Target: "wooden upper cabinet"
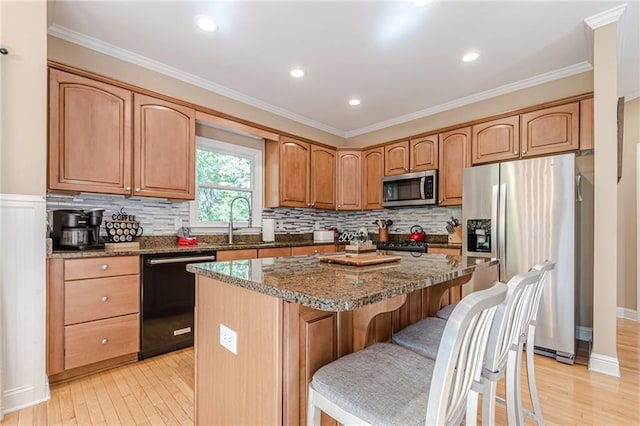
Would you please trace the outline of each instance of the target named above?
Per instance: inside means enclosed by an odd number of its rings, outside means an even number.
[[[311,154],[310,177],[309,185],[310,189],[310,207],[335,210],[336,206],[336,151],[332,149],[311,145]]]
[[[521,154],[522,158],[565,151],[575,150],[579,149],[579,101],[569,104],[543,109],[521,115]]]
[[[439,204],[443,206],[450,205],[461,205],[462,202],[463,168],[471,166],[470,156],[471,142],[471,127],[465,127],[440,134],[439,159]]]
[[[385,158],[384,165],[385,163],[385,176],[397,175],[409,172],[409,141],[403,141],[384,146]]]
[[[361,161],[362,159],[360,151],[338,151],[338,168],[337,172],[338,192],[337,210],[362,210],[362,170]]]
[[[384,176],[384,149],[380,147],[367,150],[362,153],[363,184],[363,188],[362,192],[363,196],[362,206],[364,210],[382,209],[382,179]]]
[[[310,158],[311,147],[309,143],[304,142],[289,138],[283,137],[280,142],[279,169],[279,181],[280,195],[279,205],[285,207],[309,207],[310,202],[309,198]]]
[[[139,195],[180,199],[195,199],[195,113],[193,109],[144,95],[134,94],[134,195]]]
[[[51,68],[49,74],[49,123],[48,186],[51,189],[94,192],[129,195],[131,191],[131,112],[132,95],[131,91]]]
[[[438,169],[438,135],[431,135],[423,138],[410,140],[410,164],[409,171],[413,172]]]
[[[516,115],[479,124],[472,127],[472,144],[471,148],[472,164],[478,164],[515,159],[519,158],[520,150],[519,116]]]
[[[593,98],[580,101],[580,142],[579,142],[581,150],[589,149],[593,149],[594,145],[594,107]]]

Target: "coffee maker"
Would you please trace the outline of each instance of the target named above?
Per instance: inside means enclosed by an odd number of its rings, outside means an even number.
[[[87,210],[57,210],[53,211],[53,226],[52,231],[53,249],[68,250],[78,250],[97,249],[104,248],[104,244],[100,242],[99,233],[104,209],[98,208]]]

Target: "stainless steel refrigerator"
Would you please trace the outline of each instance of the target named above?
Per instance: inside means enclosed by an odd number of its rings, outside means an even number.
[[[499,280],[505,283],[516,274],[527,271],[537,263],[547,260],[556,261],[556,266],[548,278],[538,314],[535,345],[538,352],[553,356],[560,362],[573,363],[575,352],[576,298],[583,304],[591,303],[580,288],[588,285],[590,264],[592,272],[592,244],[588,241],[593,229],[592,207],[587,205],[592,198],[587,180],[582,178],[593,167],[592,155],[586,161],[573,153],[465,168],[463,174],[463,253],[470,256],[496,257],[500,259]],[[577,157],[581,172],[576,174]],[[583,284],[577,283],[578,278]]]

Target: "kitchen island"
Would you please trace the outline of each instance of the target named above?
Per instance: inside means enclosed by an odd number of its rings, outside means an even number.
[[[496,267],[498,260],[429,254],[423,254],[419,257],[402,253],[398,262],[364,267],[345,266],[321,262],[318,256],[301,256],[219,262],[188,265],[186,269],[196,274],[195,370],[196,374],[195,397],[196,424],[305,424],[307,386],[314,372],[323,365],[374,342],[389,340],[392,332],[435,313],[451,286],[459,286],[469,281],[475,271]],[[234,346],[231,351],[220,345],[223,326],[231,331],[224,340]]]

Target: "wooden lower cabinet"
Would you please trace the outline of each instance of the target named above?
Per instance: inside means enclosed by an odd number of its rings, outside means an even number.
[[[106,257],[71,259],[48,259],[47,300],[47,372],[50,382],[65,380],[136,360],[139,349],[140,331],[140,266],[139,256],[112,256]]]
[[[306,406],[308,385],[319,368],[366,345],[389,340],[393,332],[435,313],[441,306],[442,296],[453,286],[460,286],[469,280],[471,275],[408,294],[403,305],[394,304],[395,298],[380,302],[389,308],[378,309],[373,304],[353,311],[337,312],[321,311],[199,275],[196,281],[195,373],[195,424],[281,424],[285,425],[306,424]],[[237,333],[237,353],[232,353],[218,343],[221,323]],[[323,415],[323,424],[336,424],[333,420]],[[377,312],[383,312],[369,320]]]

